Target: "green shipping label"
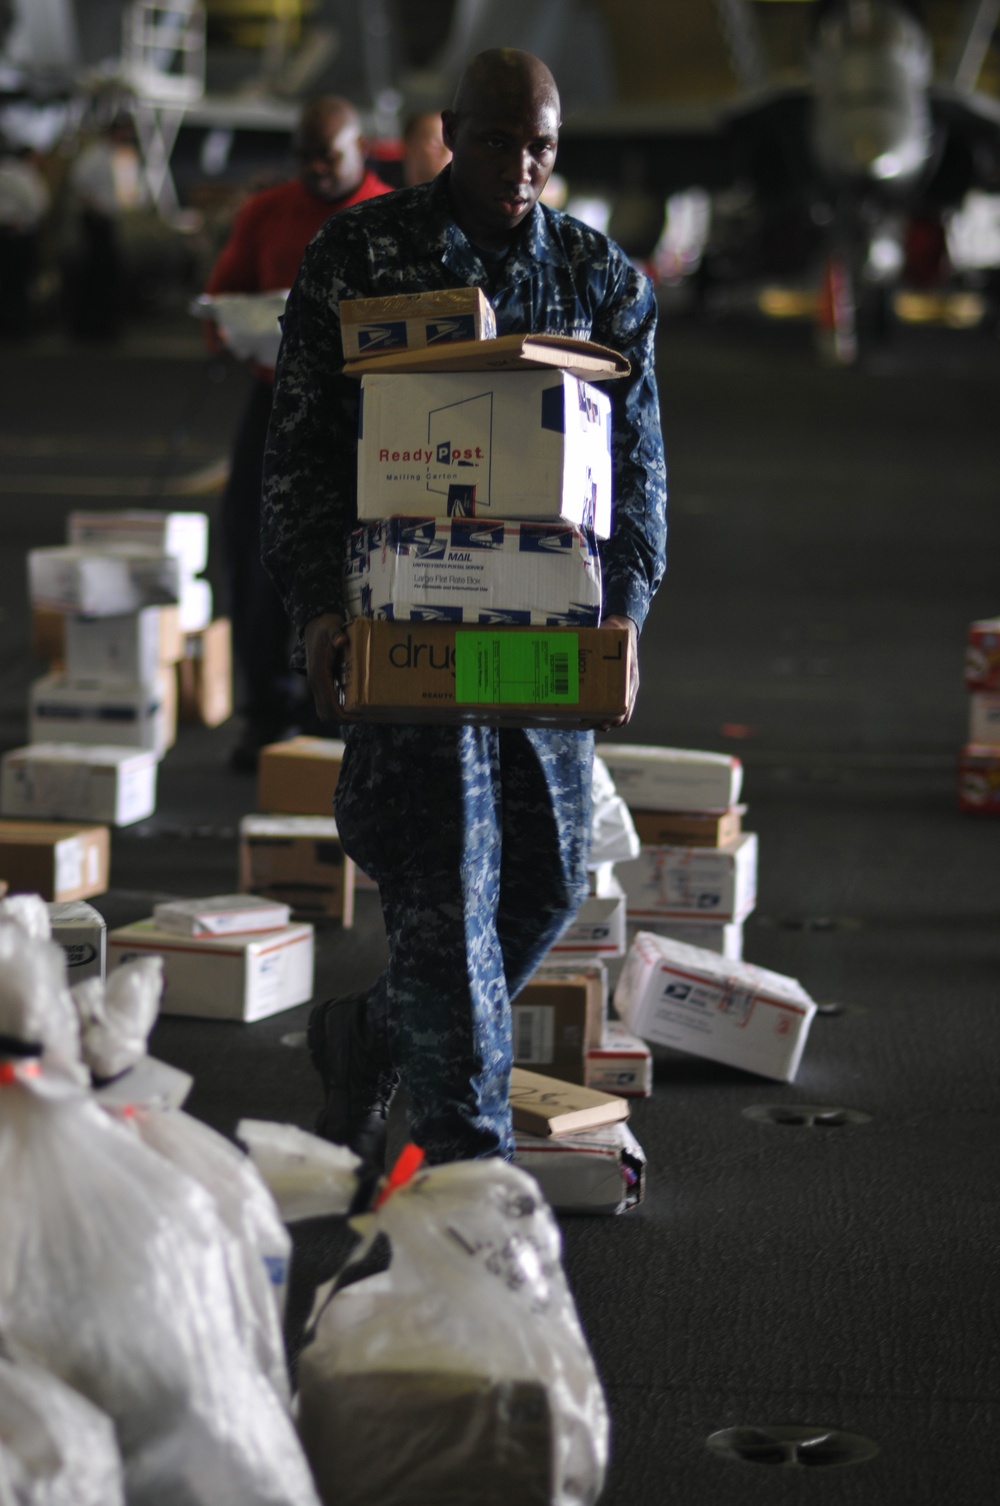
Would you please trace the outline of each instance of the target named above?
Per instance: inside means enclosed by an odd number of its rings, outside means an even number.
[[[579,704],[579,651],[578,634],[518,631],[458,630],[455,642],[456,701],[460,704]]]

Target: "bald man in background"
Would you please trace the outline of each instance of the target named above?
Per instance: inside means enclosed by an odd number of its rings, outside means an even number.
[[[637,637],[664,570],[666,484],[654,367],[655,304],[650,285],[612,241],[539,201],[555,160],[560,122],[559,95],[547,66],[529,53],[504,49],[479,54],[466,69],[442,133],[453,159],[432,182],[347,211],[325,227],[308,250],[287,307],[265,471],[262,541],[265,557],[301,639],[318,710],[328,718],[336,713],[336,669],[346,644],[343,569],[346,542],[357,521],[356,467],[359,383],[344,375],[339,310],[342,299],[475,286],[491,297],[500,334],[534,330],[594,339],[628,356],[631,375],[610,384],[615,519],[612,537],[601,544],[605,621]],[[343,725],[346,752],[336,791],[336,818],[345,849],[379,885],[389,949],[388,968],[368,991],[318,1005],[309,1020],[309,1044],[327,1098],[317,1128],[377,1165],[383,1155],[387,1111],[398,1076],[408,1089],[411,1134],[432,1162],[513,1154],[509,1089],[512,1058],[512,1000],[587,894],[594,733],[576,730],[360,723]],[[638,689],[638,670],[629,691],[629,715]]]
[[[229,761],[241,773],[255,770],[260,747],[295,732],[303,708],[301,679],[289,669],[290,629],[284,607],[260,560],[260,501],[263,457],[271,410],[274,373],[270,367],[254,366],[252,387],[236,437],[223,509],[223,534],[236,665],[242,682],[244,729]],[[295,177],[255,195],[238,211],[228,240],[215,263],[205,288],[206,294],[283,292],[293,285],[306,246],[331,215],[391,190],[365,164],[365,145],[358,113],[346,99],[328,95],[307,104],[293,138],[299,169]]]

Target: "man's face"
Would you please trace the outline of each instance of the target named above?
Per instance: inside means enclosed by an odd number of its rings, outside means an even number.
[[[365,172],[363,143],[357,122],[334,114],[304,129],[298,152],[300,180],[312,195],[326,201],[333,201],[346,195],[360,184]]]
[[[459,224],[473,242],[499,250],[530,212],[547,181],[555,161],[558,139],[559,119],[558,106],[546,90],[518,97],[499,94],[484,99],[462,115],[444,112],[444,141],[453,153],[450,182],[454,210]]]

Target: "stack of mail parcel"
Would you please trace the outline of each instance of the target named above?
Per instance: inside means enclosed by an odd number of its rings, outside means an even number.
[[[350,645],[342,687],[346,711],[365,720],[423,719],[543,725],[589,725],[622,714],[627,683],[627,634],[600,628],[602,591],[597,541],[611,533],[610,399],[584,377],[607,380],[628,371],[628,362],[601,347],[553,336],[496,336],[493,312],[479,288],[458,288],[444,292],[345,302],[340,306],[347,372],[361,382],[357,481],[358,519],[344,562]]]
[[[959,753],[959,805],[962,810],[985,814],[1000,814],[1000,617],[976,620],[969,625],[966,643],[965,684],[969,694],[969,737]]]

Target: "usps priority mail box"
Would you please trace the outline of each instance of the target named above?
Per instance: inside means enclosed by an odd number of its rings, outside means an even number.
[[[782,1081],[794,1080],[817,1006],[798,980],[751,964],[728,961],[718,954],[641,931],[632,943],[614,995],[614,1006],[629,1030],[645,1040]]]
[[[626,912],[630,919],[698,919],[720,922],[743,922],[756,904],[758,841],[755,833],[745,833],[729,848],[692,848],[680,846],[643,846],[637,858],[616,864],[616,874],[627,896]]]
[[[599,626],[601,615],[602,591],[600,558],[592,535],[572,525],[496,519],[428,517],[395,517],[376,521],[356,531],[350,540],[344,590],[351,615],[397,620],[476,622],[502,624]]]
[[[514,372],[471,372],[365,375],[362,380],[358,456],[358,517],[362,519],[421,513],[442,517],[535,518],[591,528],[600,539],[611,532],[611,402],[604,392],[561,370],[526,370]]]
[[[494,310],[480,288],[460,287],[446,290],[340,301],[340,312],[343,349],[346,361],[404,349],[421,349],[462,341],[493,339],[497,335]]]

